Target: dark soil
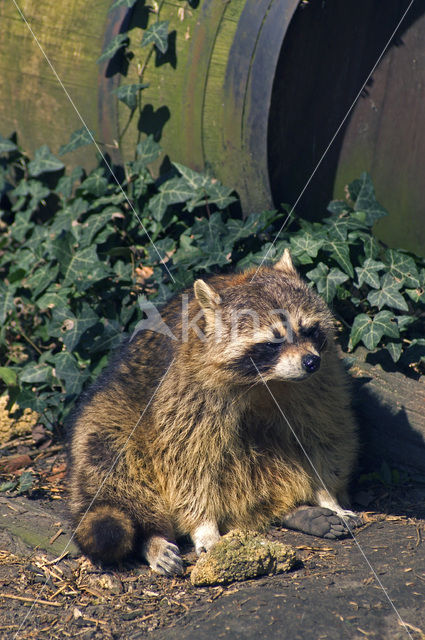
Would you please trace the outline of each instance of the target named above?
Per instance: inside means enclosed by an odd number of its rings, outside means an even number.
[[[308,640],[353,638],[394,639],[425,639],[425,487],[407,483],[398,487],[370,486],[358,493],[358,509],[363,511],[366,524],[356,531],[356,540],[327,541],[277,528],[270,529],[270,537],[295,546],[300,560],[299,566],[289,574],[276,575],[222,587],[196,588],[191,585],[189,575],[196,558],[189,542],[182,545],[186,569],[185,577],[172,579],[156,575],[145,565],[136,562],[110,571],[103,571],[79,556],[73,544],[69,548],[70,554],[57,562],[51,562],[66,545],[70,533],[60,482],[49,498],[31,499],[27,497],[2,495],[0,503],[0,638],[149,638],[155,640],[275,639]],[[35,537],[28,537],[28,531],[34,531]]]

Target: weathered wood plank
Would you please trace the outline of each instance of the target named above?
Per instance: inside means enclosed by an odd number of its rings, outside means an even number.
[[[355,359],[349,371],[353,379],[355,411],[358,417],[362,441],[361,458],[366,467],[376,467],[380,460],[385,460],[388,464],[398,468],[402,467],[425,476],[425,381],[411,379],[398,372],[386,372],[379,366],[373,366],[359,359]]]
[[[66,547],[70,558],[79,555],[79,551],[72,540],[68,546],[71,536],[71,528],[63,507],[58,505],[56,511],[33,505],[28,498],[17,498],[11,499],[0,496],[0,532],[4,530],[12,535],[13,539],[19,538],[29,547],[46,551],[55,556],[60,556]],[[64,532],[55,539],[55,535],[60,529]]]

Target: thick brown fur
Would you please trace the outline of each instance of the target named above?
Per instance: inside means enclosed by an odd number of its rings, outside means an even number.
[[[332,317],[325,303],[298,277],[287,251],[275,267],[262,267],[254,277],[254,270],[232,275],[220,275],[195,283],[195,291],[187,291],[191,319],[204,310],[197,324],[209,337],[204,342],[190,326],[187,341],[181,341],[182,325],[180,297],[173,299],[160,313],[177,340],[152,331],[141,331],[125,345],[80,404],[72,419],[70,442],[70,504],[76,525],[89,509],[75,535],[84,553],[106,562],[115,562],[132,552],[141,551],[155,569],[158,540],[173,542],[178,535],[190,534],[196,542],[197,528],[216,526],[221,534],[235,527],[260,529],[302,504],[321,504],[317,497],[325,485],[334,500],[347,503],[347,487],[357,453],[356,426],[351,412],[347,378],[337,355]],[[271,367],[259,345],[273,338],[273,332],[287,337]],[[296,378],[300,360],[309,353],[320,354],[322,364],[317,372]],[[254,332],[250,314],[240,313],[237,338],[232,339],[229,329],[235,310],[252,309],[261,320]],[[283,324],[271,309],[285,309],[288,322]],[[216,330],[219,310],[222,333],[218,342]],[[291,427],[302,444],[302,449],[293,434]],[[251,364],[255,360],[261,375]]]

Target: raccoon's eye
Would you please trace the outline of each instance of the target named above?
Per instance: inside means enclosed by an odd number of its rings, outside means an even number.
[[[271,350],[273,350],[280,347],[281,342],[268,342],[266,343],[261,343],[259,344],[264,344],[264,346]]]
[[[321,329],[320,329],[318,323],[310,327],[300,328],[300,334],[305,338],[309,339],[315,344],[316,348],[320,351],[326,347],[327,340],[325,335]]]
[[[310,327],[301,327],[300,329],[300,333],[301,333],[303,337],[312,338],[314,338],[318,336],[319,332],[319,328],[317,324],[314,325]]]

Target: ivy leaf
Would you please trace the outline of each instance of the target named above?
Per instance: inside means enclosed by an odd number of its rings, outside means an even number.
[[[68,143],[60,147],[58,154],[60,156],[64,155],[81,147],[87,145],[94,143],[94,133],[86,128],[88,127],[83,127],[76,131],[71,134],[70,139]]]
[[[8,153],[14,151],[18,149],[17,145],[11,140],[7,139],[0,135],[0,153]]]
[[[187,203],[187,209],[190,213],[196,207],[206,204],[215,204],[219,209],[223,209],[235,201],[235,197],[231,195],[233,190],[226,187],[216,179],[212,178],[206,174],[197,172],[179,163],[172,162],[177,169],[186,183],[193,191],[193,196]]]
[[[57,159],[51,152],[47,145],[44,145],[35,151],[34,160],[30,161],[28,165],[28,171],[31,176],[35,177],[47,172],[54,172],[63,169],[64,165],[61,160]]]
[[[401,342],[392,342],[392,341],[386,343],[385,347],[388,351],[393,361],[396,362],[399,360],[402,352],[402,346]]]
[[[144,32],[141,44],[142,47],[146,46],[150,44],[154,44],[161,53],[165,54],[168,48],[168,33],[169,21],[160,21],[155,23]]]
[[[52,266],[48,264],[36,268],[34,272],[25,281],[24,286],[29,289],[30,289],[35,300],[52,282],[56,280],[59,270],[58,265]]]
[[[68,307],[58,307],[53,310],[53,318],[50,327],[51,336],[62,336],[63,341],[68,351],[72,352],[76,348],[85,332],[99,322],[99,318],[94,311],[87,303],[83,303],[82,308],[77,317],[70,311]]]
[[[415,262],[410,256],[393,249],[388,249],[385,253],[385,259],[389,267],[389,271],[393,277],[411,287],[420,287],[420,283],[418,271]]]
[[[31,194],[31,199],[28,206],[29,210],[33,211],[36,209],[40,202],[45,200],[50,194],[50,190],[46,187],[38,180],[30,180],[28,183],[29,191],[30,196]]]
[[[145,167],[155,161],[161,154],[162,150],[160,146],[154,139],[152,133],[136,146],[136,156],[137,160],[141,167]]]
[[[319,250],[323,245],[325,241],[323,238],[318,238],[314,236],[308,232],[302,232],[290,238],[291,250],[295,256],[306,253],[311,257],[316,257]]]
[[[107,60],[113,57],[118,51],[124,47],[128,46],[129,42],[129,38],[127,33],[120,33],[111,39],[104,50],[102,54],[97,60],[98,64]]]
[[[201,189],[205,188],[210,181],[211,183],[211,178],[205,174],[197,172],[177,162],[172,162],[173,166],[176,167],[179,172],[184,179],[188,186],[195,191]]]
[[[352,326],[348,346],[348,350],[352,351],[357,344],[367,335],[369,334],[372,326],[372,319],[365,314],[360,314],[355,317]],[[382,333],[378,339],[376,343],[377,344],[382,336]],[[374,348],[375,345],[370,348]]]
[[[20,243],[23,243],[28,232],[32,226],[30,220],[32,213],[29,209],[28,211],[20,211],[16,213],[15,219],[11,227],[11,235],[13,239]]]
[[[378,272],[385,268],[384,263],[367,258],[361,267],[356,267],[355,271],[356,270],[358,278],[358,287],[361,287],[364,282],[377,289],[381,288],[380,287],[380,280]]]
[[[405,289],[405,293],[416,303],[420,302],[425,303],[425,292],[424,288],[419,288],[415,289]]]
[[[95,282],[107,276],[109,272],[106,266],[98,258],[96,248],[94,245],[75,251],[72,249],[72,238],[69,233],[63,237],[61,236],[52,243],[52,251],[58,262],[60,270],[64,277],[62,284],[63,288],[69,285],[76,285],[79,290],[85,290]]]
[[[76,166],[73,170],[69,176],[65,175],[61,177],[56,186],[55,191],[64,197],[64,199],[68,199],[72,196],[72,191],[75,181],[80,182],[84,174],[82,167]]]
[[[149,87],[149,83],[137,83],[129,85],[123,85],[114,90],[117,95],[118,99],[128,106],[132,110],[136,109],[137,105],[137,99],[139,92],[148,87]]]
[[[102,196],[106,193],[108,186],[108,180],[104,177],[103,172],[103,168],[99,168],[91,173],[81,184],[78,189],[80,191],[87,192],[96,197]]]
[[[52,377],[52,371],[50,366],[44,363],[30,363],[24,367],[21,371],[19,375],[19,381],[22,382],[33,383],[43,383],[51,381]]]
[[[348,219],[340,218],[333,219],[331,218],[324,221],[328,224],[327,234],[330,239],[339,241],[346,242],[349,225]]]
[[[1,366],[0,369],[0,377],[7,386],[15,386],[17,383],[17,375],[15,371],[11,368],[9,367],[5,367]]]
[[[54,308],[60,304],[68,304],[71,294],[71,289],[63,287],[58,288],[54,287],[50,287],[36,302],[37,309],[44,310],[50,308]]]
[[[15,293],[15,288],[12,286],[7,286],[0,282],[0,325],[3,325],[9,312],[15,309],[14,297]]]
[[[348,280],[348,276],[335,267],[330,270],[328,266],[321,262],[317,267],[306,274],[309,279],[315,283],[319,294],[323,296],[327,303],[332,301],[335,296],[337,288],[339,285]]]
[[[208,197],[205,199],[209,204],[213,204],[221,210],[225,208],[237,200],[233,195],[232,197],[233,189],[226,187],[217,180],[210,179],[205,188]]]
[[[397,323],[397,319],[391,311],[387,310],[383,310],[376,314],[373,319],[374,325],[381,328],[383,332],[383,335],[394,338],[399,338],[399,328]]]
[[[8,491],[13,489],[17,486],[17,482],[15,481],[8,481],[10,482],[5,482],[0,485],[0,492],[3,492]]]
[[[20,475],[19,479],[17,491],[18,494],[22,494],[31,490],[33,486],[33,482],[34,480],[33,475],[31,471],[25,471]]]
[[[377,220],[388,215],[387,210],[377,202],[373,185],[370,177],[368,173],[364,172],[361,176],[358,184],[356,184],[357,195],[355,202],[354,210],[357,212],[364,212],[366,215],[365,220],[365,224],[372,227]]]
[[[359,314],[355,319],[353,323],[350,335],[348,348],[351,352],[356,345],[361,340],[368,350],[373,350],[378,344],[384,335],[391,337],[399,337],[397,325],[391,321],[394,317],[392,313],[388,311],[383,311],[375,315],[373,319],[365,314]]]
[[[81,392],[82,384],[84,378],[75,358],[73,355],[66,351],[63,351],[55,355],[54,360],[54,364],[57,377],[63,382],[64,387],[67,397],[74,396]]]
[[[112,222],[113,215],[118,213],[117,208],[112,207],[102,212],[96,213],[91,215],[82,227],[78,240],[79,242],[80,248],[84,248],[92,244],[94,237],[102,230],[110,230],[112,233],[112,227],[108,227],[108,223]],[[123,215],[119,212],[121,216]]]
[[[380,309],[385,306],[406,311],[408,311],[408,306],[403,296],[399,291],[401,284],[396,281],[388,272],[381,280],[381,289],[379,290],[370,291],[367,297],[367,299],[372,306],[376,306]]]
[[[365,314],[361,314],[355,318],[352,327],[349,343],[349,350],[352,350],[361,339],[367,349],[371,350],[375,348],[384,335],[397,338],[399,334],[397,325],[393,322],[394,318],[393,314],[388,311],[383,311],[375,315],[373,319]]]
[[[398,327],[400,332],[404,332],[408,327],[411,324],[416,321],[416,320],[415,316],[403,315],[398,315],[396,318]]]
[[[345,200],[334,200],[329,203],[329,204],[327,208],[328,211],[333,214],[338,216],[350,210],[352,210],[351,209]]]
[[[149,208],[155,220],[161,221],[164,214],[167,208],[170,204],[175,204],[184,202],[193,196],[193,189],[188,186],[184,178],[175,177],[167,181],[161,185],[159,193],[151,198],[149,204]]]
[[[358,239],[362,242],[366,258],[370,258],[374,259],[379,257],[380,253],[380,247],[377,241],[372,234],[358,231],[352,231],[348,236],[349,241],[353,241]]]
[[[362,184],[362,182],[361,178],[357,178],[350,183],[349,182],[348,189],[349,195],[351,200],[354,202],[356,201],[360,192]]]
[[[330,239],[325,243],[324,247],[323,247],[325,251],[331,252],[330,257],[334,259],[342,268],[349,276],[354,277],[354,270],[351,262],[349,248],[348,244],[345,242]]]
[[[138,0],[115,0],[115,1],[110,8],[109,11],[110,12],[117,8],[121,7],[121,6],[130,8],[134,6]]]

